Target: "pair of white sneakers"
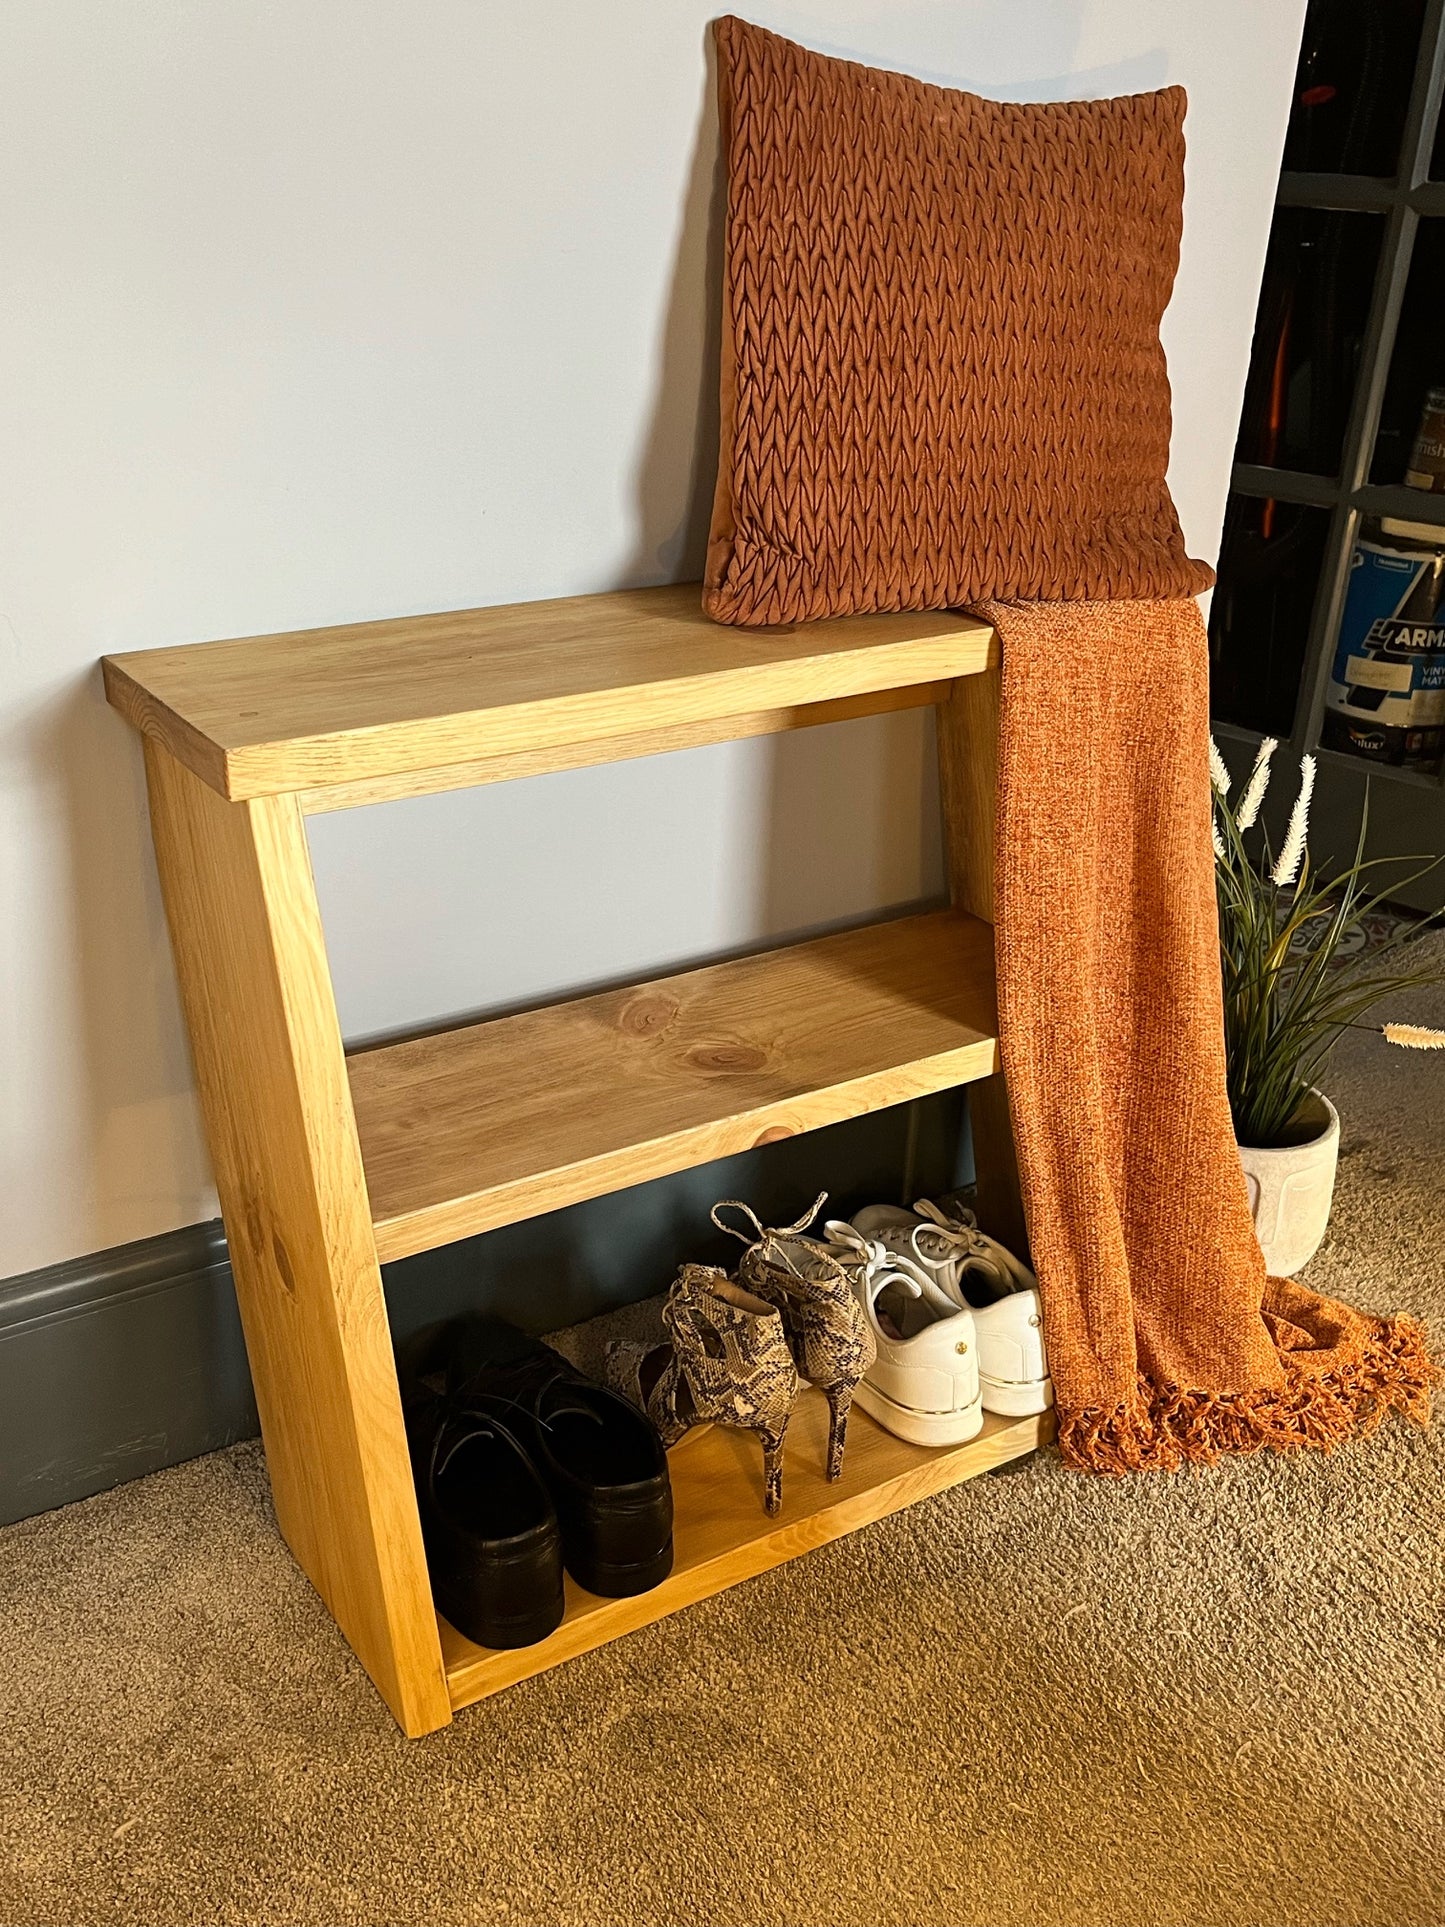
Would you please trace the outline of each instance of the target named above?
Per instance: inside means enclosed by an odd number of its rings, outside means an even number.
[[[828,1252],[847,1270],[877,1346],[877,1358],[856,1390],[855,1401],[888,1431],[911,1442],[932,1447],[965,1442],[980,1432],[985,1410],[1014,1417],[1042,1412],[1054,1403],[1043,1338],[1039,1292],[1034,1274],[1003,1246],[979,1230],[972,1212],[920,1199],[912,1211],[889,1205],[868,1206],[849,1223],[833,1219],[823,1229]]]

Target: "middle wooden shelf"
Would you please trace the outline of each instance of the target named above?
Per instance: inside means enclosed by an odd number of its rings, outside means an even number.
[[[763,1144],[991,1075],[998,1067],[992,928],[977,918],[949,910],[870,925],[633,986],[350,1053],[348,1067],[379,1258],[386,1262]]]

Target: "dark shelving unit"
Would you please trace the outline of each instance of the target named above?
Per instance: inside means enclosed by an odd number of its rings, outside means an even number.
[[[1261,296],[1211,620],[1213,704],[1220,739],[1248,743],[1275,734],[1295,753],[1318,753],[1325,817],[1358,818],[1358,789],[1343,778],[1371,776],[1373,820],[1396,825],[1386,844],[1445,850],[1445,777],[1319,749],[1325,697],[1354,547],[1363,517],[1384,515],[1445,528],[1445,496],[1403,486],[1404,464],[1426,389],[1445,380],[1445,132],[1440,123],[1445,74],[1445,0],[1313,0],[1307,21]]]

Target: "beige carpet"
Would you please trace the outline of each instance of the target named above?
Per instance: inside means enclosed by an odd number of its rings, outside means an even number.
[[[923,1927],[1417,1927],[1445,1920],[1445,1429],[1424,1436],[1395,1426],[1331,1460],[1234,1462],[1212,1473],[1114,1483],[1067,1475],[1049,1457],[955,1491],[465,1713],[445,1734],[404,1742],[269,1527],[258,1453],[242,1447],[0,1533],[0,1917],[7,1925],[105,1923],[686,1923],[688,1927]],[[1346,1124],[1335,1229],[1309,1278],[1375,1309],[1411,1308],[1445,1334],[1445,1062],[1353,1036],[1328,1079]],[[1404,1000],[1410,1015],[1445,1025],[1445,992]]]

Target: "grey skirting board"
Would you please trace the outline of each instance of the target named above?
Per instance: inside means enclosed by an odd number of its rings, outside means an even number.
[[[0,1283],[0,1523],[23,1518],[247,1437],[258,1428],[223,1232],[217,1220],[74,1260]]]

